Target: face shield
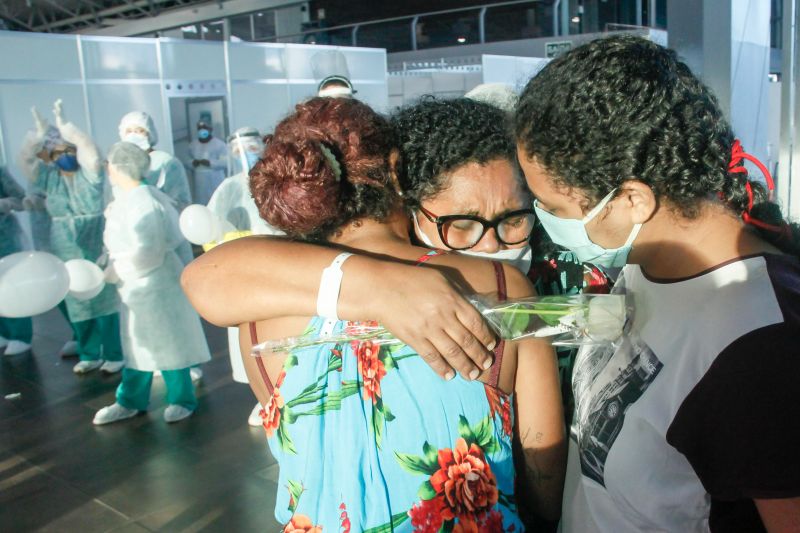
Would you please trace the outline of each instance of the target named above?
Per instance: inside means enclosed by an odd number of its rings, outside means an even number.
[[[252,128],[242,128],[229,137],[228,142],[234,173],[248,172],[253,167],[260,157],[263,151],[264,146],[258,131]]]

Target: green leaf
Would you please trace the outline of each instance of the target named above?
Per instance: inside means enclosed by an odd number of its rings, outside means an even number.
[[[404,512],[398,513],[392,516],[390,522],[382,525],[364,530],[363,533],[391,533],[396,529],[404,522],[409,518],[408,511]]]
[[[494,439],[494,434],[493,430],[494,426],[491,419],[488,415],[474,426],[473,431],[479,447],[483,448]]]
[[[288,509],[290,512],[294,513],[299,503],[299,500],[304,490],[301,482],[291,480],[287,480],[287,488],[289,492],[290,498]]]
[[[385,424],[385,419],[383,411],[377,408],[373,408],[372,415],[372,423],[373,429],[375,436],[375,441],[376,445],[379,450],[381,449],[383,433]]]
[[[284,452],[297,455],[297,451],[288,433],[285,422],[285,419],[282,417],[277,430],[277,437],[281,448]]]
[[[462,415],[459,416],[458,430],[459,434],[467,443],[467,445],[478,442],[466,418]]]
[[[394,359],[388,350],[383,350],[380,358],[384,365],[387,372],[393,369],[398,369],[397,365]]]
[[[430,466],[426,460],[420,456],[398,452],[395,452],[395,456],[402,468],[410,473],[432,475],[438,470],[438,467],[434,468]]]
[[[293,424],[296,420],[297,416],[290,408],[286,407],[281,411],[281,415],[282,419],[288,424]]]
[[[289,354],[285,360],[283,366],[283,370],[288,370],[295,366],[297,366],[298,362],[298,360],[297,356],[293,354]]]
[[[435,447],[431,445],[426,441],[423,445],[423,450],[428,467],[432,469],[438,469],[438,451]]]
[[[391,411],[388,406],[384,403],[383,405],[382,403],[382,411],[383,411],[386,422],[390,422],[394,420],[396,418]]]
[[[425,481],[420,487],[417,494],[421,500],[429,500],[435,498],[437,494],[432,485],[429,481]]]
[[[454,520],[448,520],[443,523],[443,524],[440,530],[441,532],[445,533],[449,533],[453,531],[454,527]]]

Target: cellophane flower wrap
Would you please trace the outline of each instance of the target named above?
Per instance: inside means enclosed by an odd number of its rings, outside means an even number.
[[[624,294],[577,294],[573,295],[539,296],[498,302],[491,297],[481,296],[475,297],[470,300],[500,337],[507,340],[516,340],[531,337],[548,339],[554,346],[575,346],[614,343],[622,334],[628,313]]]
[[[566,296],[539,296],[498,302],[494,296],[472,296],[469,301],[476,307],[499,337],[505,340],[515,340],[532,337],[545,339],[555,346],[575,346],[612,343],[621,337],[628,313],[624,295],[610,294],[579,294]],[[378,345],[403,343],[377,322],[349,322],[339,334],[321,335],[312,333],[264,342],[253,347],[251,355],[258,356],[289,353],[295,350],[330,343],[344,343],[368,340]]]

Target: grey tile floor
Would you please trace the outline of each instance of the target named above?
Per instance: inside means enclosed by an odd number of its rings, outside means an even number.
[[[113,402],[119,375],[105,376],[97,372],[79,378],[70,371],[77,359],[60,359],[57,353],[68,337],[68,325],[56,310],[34,319],[33,354],[0,357],[0,532],[32,531],[75,532],[218,531],[239,532],[280,530],[273,516],[278,469],[267,448],[264,430],[247,426],[246,419],[255,401],[247,386],[232,382],[224,330],[205,324],[206,335],[213,354],[212,361],[204,366],[204,378],[197,388],[199,408],[191,418],[170,426],[163,421],[164,391],[162,380],[154,380],[150,411],[131,420],[101,427],[92,426],[94,411]],[[21,393],[19,400],[5,400],[6,394]]]

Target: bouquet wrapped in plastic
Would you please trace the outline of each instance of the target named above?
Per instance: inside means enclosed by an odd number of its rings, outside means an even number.
[[[622,334],[628,313],[624,295],[612,294],[578,294],[567,296],[539,296],[500,302],[489,296],[475,296],[469,300],[480,312],[499,337],[505,340],[516,340],[531,337],[546,339],[555,346],[575,346],[614,343]],[[377,322],[350,322],[340,333],[329,335],[308,334],[264,342],[253,347],[252,354],[256,356],[287,353],[294,350],[322,344],[368,341],[378,345],[402,343]]]

